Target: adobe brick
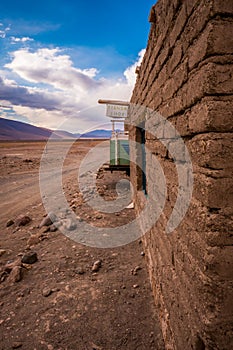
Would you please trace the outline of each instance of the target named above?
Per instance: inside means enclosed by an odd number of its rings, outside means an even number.
[[[185,82],[187,80],[188,74],[187,65],[187,61],[186,61],[180,65],[175,71],[170,79],[168,79],[164,86],[162,91],[163,95],[163,100],[165,101],[169,99],[174,96],[174,95],[178,90]]]
[[[220,280],[229,281],[233,281],[233,250],[231,246],[226,246],[224,247],[214,247],[210,249],[209,248],[209,253],[211,257],[211,258],[208,262],[207,268],[208,272],[208,274],[216,275],[217,274],[220,279]]]
[[[216,97],[214,98],[210,97],[206,97],[196,105],[192,109],[186,113],[188,120],[190,132],[193,133],[203,132],[210,131],[215,131],[228,132],[233,131],[233,117],[232,113],[233,107],[233,96],[227,97]]]
[[[177,133],[178,134],[182,137],[191,135],[191,133],[189,129],[189,125],[188,118],[186,114],[182,114],[168,119],[175,126]]]
[[[208,25],[197,40],[196,40],[192,46],[190,46],[186,52],[186,54],[188,57],[188,64],[189,70],[191,70],[206,57],[208,49],[208,41],[210,37],[211,28],[209,23]]]
[[[196,3],[198,4],[198,5],[195,10],[191,15],[188,20],[183,30],[181,39],[183,43],[183,48],[184,52],[186,51],[188,47],[192,44],[193,41],[205,27],[209,19],[212,7],[212,1],[201,1]]]
[[[210,34],[209,42],[208,43],[208,54],[232,54],[233,50],[233,20],[231,19],[229,20],[225,20],[219,21],[221,20],[213,21],[213,22]]]
[[[210,246],[216,246],[233,245],[233,237],[230,232],[232,231],[232,221],[233,209],[229,207],[221,209],[219,208],[212,208],[202,205],[204,204],[193,196],[187,212],[185,218],[180,225],[180,230],[183,232],[188,232],[189,236],[195,229],[195,234],[197,233],[201,235],[202,239]],[[225,222],[223,227],[222,222]]]
[[[213,0],[212,3],[212,9],[211,14],[214,15],[218,14],[231,15],[233,14],[233,2],[230,0],[223,0],[225,1],[219,0]]]
[[[154,72],[152,71],[149,76],[149,81],[153,82],[153,90],[157,92],[163,85],[166,82],[167,78],[167,68],[165,64],[162,69],[159,73],[158,75]]]
[[[164,46],[156,60],[156,64],[154,70],[155,68],[157,72],[159,72],[164,64],[168,57],[170,52],[170,48],[168,42],[167,44],[166,40]]]
[[[185,7],[184,2],[181,7],[180,11],[175,21],[174,26],[169,36],[169,39],[170,47],[173,47],[180,34],[181,34],[187,20],[186,5]]]
[[[218,208],[231,207],[233,200],[232,181],[228,178],[212,178],[203,174],[194,174],[194,183],[193,196],[200,201],[206,206],[212,208]],[[227,197],[226,195],[227,192]]]
[[[151,54],[151,60],[148,64],[149,68],[156,62],[158,56],[162,50],[165,42],[166,38],[164,31],[162,31],[156,39],[156,44]]]
[[[163,101],[163,96],[161,91],[160,90],[156,92],[151,91],[151,92],[150,96],[148,93],[148,97],[151,97],[148,100],[147,106],[153,110],[156,111],[158,111]]]
[[[190,1],[185,1],[186,11],[188,17],[189,17],[193,10],[200,4],[201,0],[194,0]]]
[[[181,94],[177,96],[176,96],[171,99],[167,101],[162,105],[158,108],[158,112],[161,113],[162,116],[166,118],[173,116],[173,115],[178,113],[183,110],[183,105],[182,98]]]
[[[168,61],[167,68],[168,76],[171,76],[174,70],[177,66],[181,60],[183,53],[182,47],[182,43],[181,42],[177,42],[172,52],[172,54],[169,60]]]
[[[215,94],[233,94],[233,65],[227,65],[223,66],[218,64],[208,63],[207,65],[203,65],[199,70],[193,71],[189,78],[189,81],[179,90],[179,94],[183,96],[183,102],[182,107],[187,108],[191,105],[195,103],[203,97],[207,95]]]
[[[231,65],[226,65],[222,66],[217,64],[213,64],[209,63],[210,64],[207,64],[212,66],[209,73],[208,80],[209,85],[207,91],[208,94],[233,94],[233,64]]]
[[[176,83],[174,78],[173,77],[166,81],[166,82],[163,88],[162,89],[162,94],[164,101],[166,101],[172,98],[176,91]]]
[[[232,155],[233,143],[233,133],[221,134],[223,133],[213,133],[209,134],[205,134],[197,135],[189,141],[188,140],[187,144],[192,161],[202,167],[224,171],[225,171],[225,177],[228,172],[224,170],[230,169],[229,170],[233,171]]]
[[[212,221],[213,225],[212,226],[216,227],[216,232],[215,230],[214,232],[212,227],[210,227],[210,231],[206,231],[204,234],[206,241],[209,245],[210,246],[221,246],[219,247],[226,246],[232,246],[233,244],[233,239],[231,231],[232,229],[232,220],[230,221],[229,217],[225,217],[227,218],[219,219],[221,220],[218,224],[218,225]],[[224,226],[224,230],[221,229],[222,223],[223,222],[224,222],[226,226]]]
[[[166,148],[160,141],[156,141],[153,139],[151,140],[147,140],[146,145],[147,148],[156,155],[158,155],[163,158],[165,158],[167,153],[167,149]]]

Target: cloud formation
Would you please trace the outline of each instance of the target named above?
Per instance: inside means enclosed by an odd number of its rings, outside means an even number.
[[[35,40],[29,37],[17,37],[13,36],[12,35],[11,40],[13,43],[17,43],[21,42],[24,43],[29,41],[33,41]]]
[[[4,39],[6,37],[7,33],[10,29],[10,26],[5,27],[3,23],[0,23],[0,38]]]
[[[10,102],[14,106],[25,106],[33,108],[42,108],[48,110],[56,110],[56,105],[58,101],[47,96],[42,92],[35,91],[26,87],[17,86],[16,84],[12,84],[8,82],[8,85],[0,76],[0,93],[1,99]]]
[[[14,81],[7,79],[0,79],[0,95],[2,99],[9,101],[17,114],[25,116],[33,124],[47,127],[56,128],[68,118],[70,120],[69,131],[76,131],[88,129],[94,124],[105,123],[106,119],[103,106],[99,107],[97,102],[99,98],[105,98],[129,100],[135,81],[135,68],[141,61],[144,53],[143,49],[139,54],[138,60],[132,66],[127,68],[122,77],[117,79],[103,78],[98,78],[98,70],[94,67],[83,69],[74,66],[71,57],[58,48],[41,48],[32,52],[27,48],[22,48],[12,53],[12,58],[11,62],[5,65],[8,74],[14,76]],[[14,82],[19,80],[21,84]]]

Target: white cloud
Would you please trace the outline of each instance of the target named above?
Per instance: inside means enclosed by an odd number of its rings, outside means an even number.
[[[0,38],[4,38],[3,39],[6,37],[7,33],[8,30],[9,32],[10,28],[11,27],[6,27],[1,29],[0,30]],[[3,27],[3,25],[1,22],[1,27]]]
[[[78,91],[87,89],[99,84],[92,79],[96,74],[97,70],[93,68],[83,70],[73,67],[73,63],[68,55],[62,54],[58,48],[52,49],[43,48],[38,50],[35,52],[31,52],[27,49],[21,49],[13,53],[13,59],[11,63],[6,65],[5,67],[10,69],[15,73],[16,73],[22,78],[33,83],[44,83],[53,86],[54,88],[64,90],[77,88]]]
[[[4,31],[0,30],[0,38],[5,38],[6,35]]]
[[[14,80],[17,80],[17,76],[25,81],[24,86],[20,85],[15,85],[15,81],[6,77],[0,81],[0,91],[6,100],[13,104],[16,113],[25,117],[33,124],[51,128],[62,128],[61,123],[67,121],[65,127],[67,130],[76,132],[80,130],[84,130],[93,126],[107,121],[103,107],[97,104],[99,98],[129,100],[132,92],[136,77],[135,72],[136,66],[140,64],[144,53],[143,49],[139,54],[138,60],[131,66],[126,69],[123,76],[117,79],[97,78],[98,70],[94,67],[83,69],[75,67],[69,55],[57,48],[53,49],[45,48],[32,52],[28,49],[24,48],[14,52],[12,55],[12,61],[4,66],[14,74]]]
[[[129,67],[125,70],[124,74],[128,82],[132,85],[134,85],[136,81],[136,76],[135,71],[137,67],[138,66],[140,65],[142,61],[146,50],[144,49],[140,51],[138,55],[139,56],[138,61],[136,61],[133,65]]]
[[[12,42],[15,43],[21,42],[24,43],[29,41],[33,41],[35,40],[29,37],[20,37],[22,38],[12,36],[11,39]]]

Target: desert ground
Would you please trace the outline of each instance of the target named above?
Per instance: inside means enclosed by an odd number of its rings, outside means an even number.
[[[39,169],[46,142],[1,142],[1,160],[0,264],[0,349],[51,350],[107,350],[126,349],[135,350],[164,349],[160,328],[151,290],[142,243],[140,238],[133,242],[119,247],[107,248],[98,248],[79,243],[63,234],[48,218],[40,192]],[[83,157],[101,141],[77,141],[70,149],[63,164],[63,192],[72,210],[81,222],[90,222],[97,230],[99,226],[110,227],[121,225],[134,218],[134,209],[125,209],[117,213],[100,213],[86,205],[85,200],[77,185],[77,170]],[[112,173],[102,170],[97,173],[97,187],[100,194],[106,201],[112,201],[116,196],[115,184],[120,178],[127,178],[123,172]],[[62,147],[62,143],[54,143],[55,147]]]

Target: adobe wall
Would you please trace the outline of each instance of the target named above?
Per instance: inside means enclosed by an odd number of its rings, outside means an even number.
[[[165,227],[174,207],[179,189],[176,168],[169,149],[173,141],[165,133],[161,137],[166,139],[168,147],[164,147],[161,141],[146,130],[146,147],[148,148],[146,160],[147,198],[138,184],[140,175],[135,164],[131,164],[131,179],[136,190],[135,195],[136,211],[140,211],[154,190],[159,196],[160,186],[155,187],[159,180],[155,178],[156,170],[156,158],[160,162],[166,178],[167,194],[166,203],[162,214],[153,227],[143,238],[155,300],[160,312],[161,325],[167,349],[188,350],[219,349],[233,349],[233,231],[232,227],[233,207],[233,188],[232,184],[233,166],[232,156],[233,108],[233,0],[158,0],[157,4],[153,6],[150,15],[151,28],[146,52],[142,64],[137,70],[138,76],[131,100],[132,104],[142,105],[148,109],[144,112],[131,109],[132,121],[145,121],[145,127],[152,131],[158,126],[151,110],[157,111],[173,124],[182,137],[190,153],[193,168],[194,184],[191,203],[185,217],[173,233],[167,235]],[[140,156],[135,148],[131,147],[132,160],[137,163]],[[131,140],[137,140],[136,127],[129,126]]]

